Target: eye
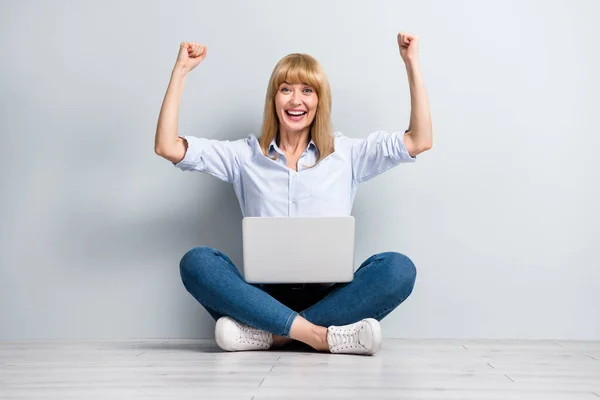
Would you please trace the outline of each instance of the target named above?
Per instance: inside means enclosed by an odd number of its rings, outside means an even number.
[[[305,88],[305,90],[309,90],[312,94],[313,90],[310,88]]]
[[[285,87],[281,89],[282,91],[286,90],[290,90],[286,87]]]

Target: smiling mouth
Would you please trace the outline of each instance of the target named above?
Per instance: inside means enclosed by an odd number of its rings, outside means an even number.
[[[286,110],[285,113],[288,118],[289,119],[296,122],[302,120],[307,114],[307,112],[305,111],[301,113],[291,113]]]

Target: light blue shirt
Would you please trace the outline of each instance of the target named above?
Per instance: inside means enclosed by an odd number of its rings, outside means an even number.
[[[349,138],[335,131],[334,152],[313,167],[318,157],[318,151],[312,139],[299,159],[298,172],[288,167],[284,154],[273,139],[269,149],[269,157],[278,153],[278,160],[272,160],[263,154],[257,137],[253,135],[234,141],[209,139],[190,136],[180,136],[187,140],[188,146],[184,159],[174,165],[184,171],[198,171],[207,173],[233,184],[244,217],[258,217],[341,216],[349,216],[359,183],[366,181],[401,163],[416,161],[416,157],[410,157],[404,143],[404,132],[393,132],[380,131],[369,134],[365,139]]]

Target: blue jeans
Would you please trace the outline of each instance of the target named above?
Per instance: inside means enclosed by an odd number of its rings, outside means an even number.
[[[208,247],[197,247],[188,251],[180,260],[180,272],[185,288],[209,313],[216,320],[225,315],[247,325],[281,336],[289,337],[290,327],[298,314],[315,325],[327,327],[331,325],[346,325],[368,317],[381,320],[393,310],[411,294],[415,283],[416,271],[414,263],[405,255],[395,252],[388,252],[372,255],[355,271],[353,282],[326,285],[316,284],[250,284],[246,282],[236,267],[228,257],[218,250]]]

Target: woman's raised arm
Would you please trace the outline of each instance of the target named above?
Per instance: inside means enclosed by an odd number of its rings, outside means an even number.
[[[187,150],[187,141],[178,136],[178,117],[182,93],[189,72],[203,61],[206,56],[206,47],[197,43],[183,42],[180,46],[179,52],[161,108],[157,125],[157,129],[155,139],[155,153],[175,163],[183,159]]]

